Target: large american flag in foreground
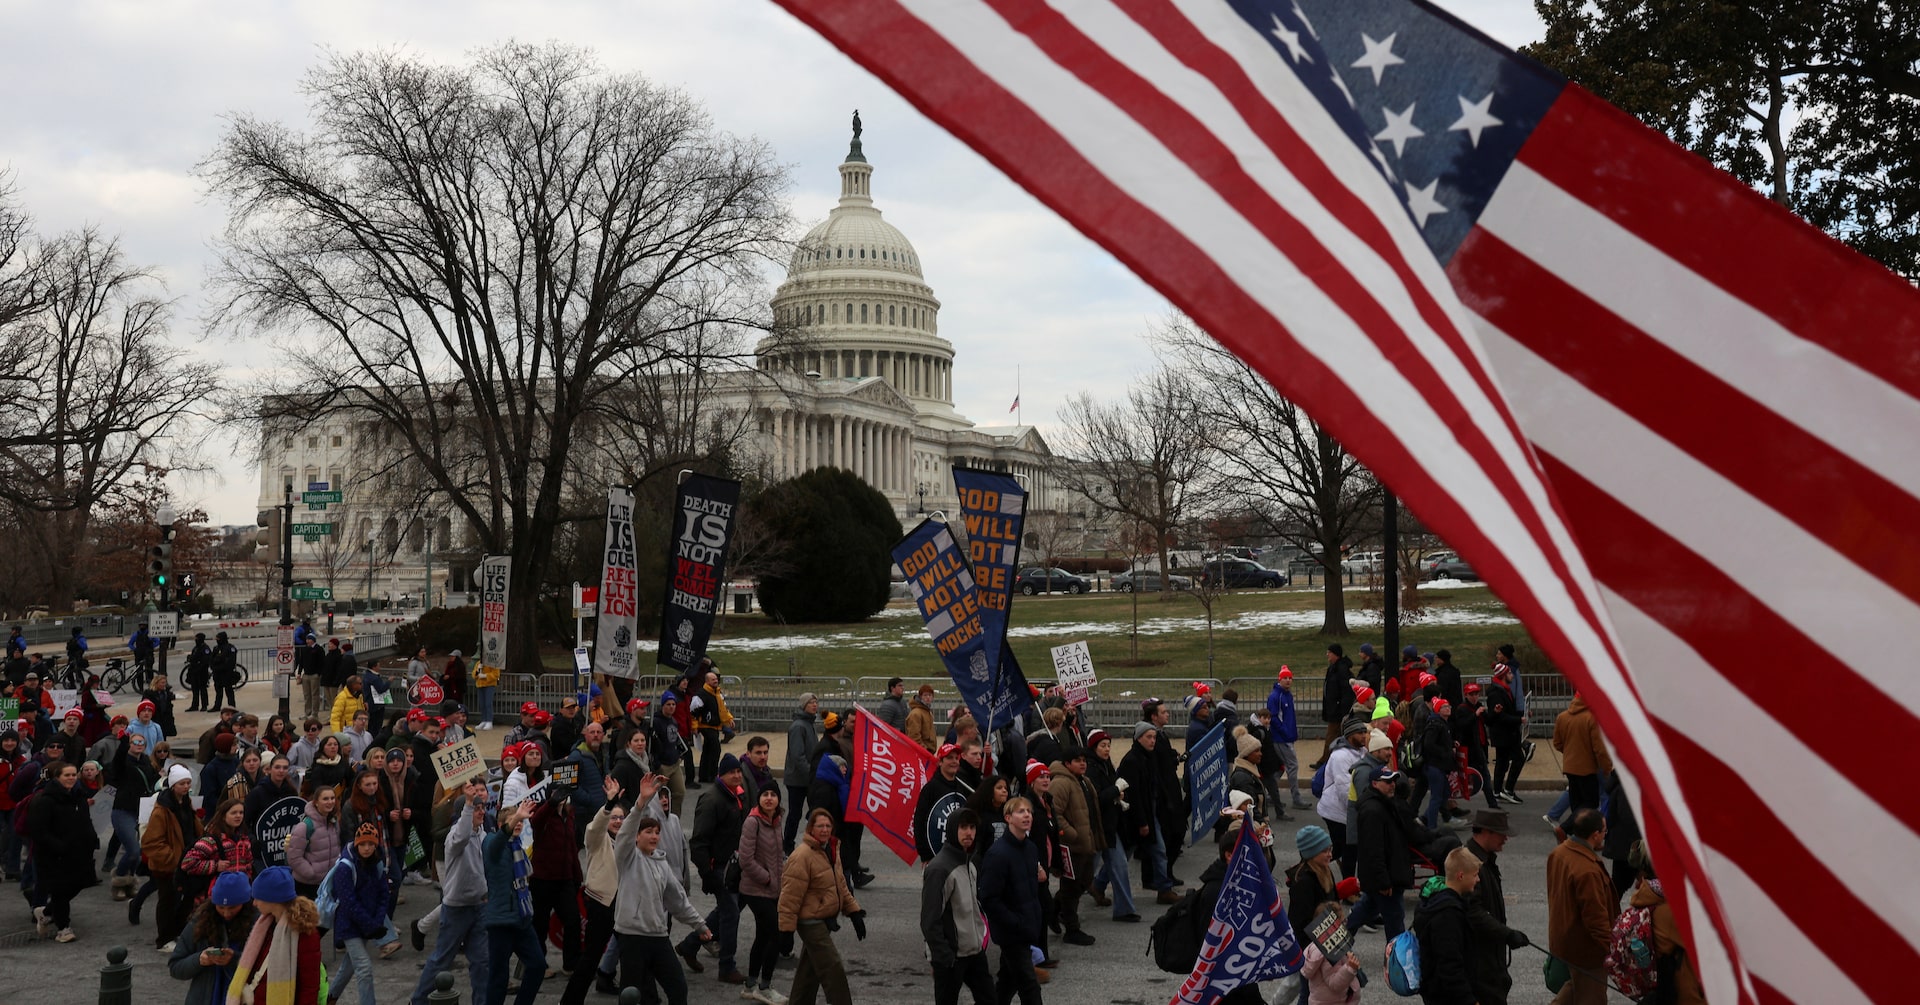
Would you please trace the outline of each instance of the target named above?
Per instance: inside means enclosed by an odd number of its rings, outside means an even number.
[[[1920,295],[1623,114],[1423,4],[1384,0],[779,0],[1135,270],[1322,422],[1475,565],[1600,711],[1713,1001],[1904,1001],[1920,964],[1920,804],[1902,782],[1919,732],[1920,676],[1908,664],[1920,590]]]

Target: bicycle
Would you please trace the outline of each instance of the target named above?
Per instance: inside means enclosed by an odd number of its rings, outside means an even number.
[[[107,660],[105,669],[101,675],[101,688],[111,693],[117,693],[131,686],[135,691],[139,690],[141,667],[138,663],[117,657]]]

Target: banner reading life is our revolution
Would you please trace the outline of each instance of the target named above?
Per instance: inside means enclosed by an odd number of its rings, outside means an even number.
[[[971,714],[985,731],[990,723],[1005,723],[1031,706],[1031,697],[1017,667],[1008,661],[995,689],[981,618],[981,600],[972,574],[949,528],[941,521],[930,519],[922,521],[893,548],[892,557],[902,570],[933,643]]]
[[[636,660],[637,589],[637,555],[633,525],[634,495],[628,487],[612,486],[608,491],[602,578],[598,593],[598,607],[595,630],[594,665],[598,673],[635,680],[639,676]]]
[[[741,487],[741,482],[690,473],[677,488],[673,535],[669,543],[667,583],[656,662],[682,672],[696,666],[704,655],[723,594],[724,561],[731,535]]]
[[[505,671],[508,601],[511,567],[511,556],[484,556],[480,566],[481,594],[481,646],[478,661],[484,666],[497,670]]]

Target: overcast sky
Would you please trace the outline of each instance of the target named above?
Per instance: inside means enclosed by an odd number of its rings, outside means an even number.
[[[981,425],[1004,423],[1016,389],[982,361],[996,358],[1021,367],[1024,419],[1047,429],[1065,397],[1082,390],[1115,397],[1152,362],[1140,336],[1167,309],[1163,298],[769,0],[427,1],[373,3],[362,0],[95,0],[83,3],[1,0],[0,159],[43,232],[92,224],[121,235],[130,261],[153,266],[178,302],[174,327],[182,344],[230,366],[236,378],[271,360],[250,345],[201,336],[202,284],[223,216],[193,176],[194,165],[211,150],[228,114],[239,111],[304,127],[307,109],[299,82],[323,51],[399,47],[436,61],[457,62],[471,49],[506,39],[563,41],[592,47],[606,67],[682,88],[705,104],[723,129],[765,138],[793,171],[793,211],[802,228],[823,217],[836,198],[851,109],[861,109],[876,203],[917,247],[927,279],[943,302],[941,332],[956,345],[955,405]],[[260,485],[243,446],[213,442],[214,475],[174,485],[183,509],[203,505],[217,524],[251,521]],[[1454,0],[1444,5],[1510,46],[1537,39],[1541,30],[1530,0]]]

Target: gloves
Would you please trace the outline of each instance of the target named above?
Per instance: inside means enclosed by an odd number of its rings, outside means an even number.
[[[867,936],[864,920],[866,913],[863,909],[849,915],[850,921],[858,940],[863,941]]]
[[[1114,783],[1115,787],[1122,793],[1126,792],[1129,787],[1129,782],[1124,778],[1117,778]]]
[[[1525,948],[1531,944],[1529,938],[1524,932],[1517,930],[1510,930],[1507,940],[1508,948],[1513,949]]]

